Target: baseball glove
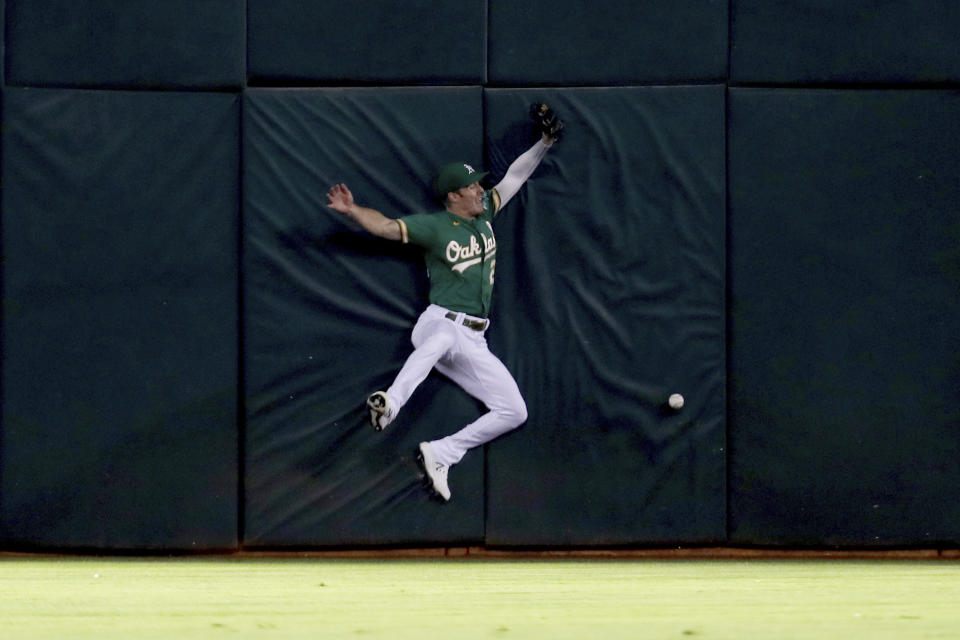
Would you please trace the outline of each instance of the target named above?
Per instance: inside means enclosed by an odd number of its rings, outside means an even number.
[[[555,141],[559,140],[564,127],[564,123],[548,105],[544,103],[536,103],[530,106],[530,116],[534,121],[538,134],[545,135]]]

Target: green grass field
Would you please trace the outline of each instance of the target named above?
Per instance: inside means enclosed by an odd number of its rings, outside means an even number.
[[[468,558],[400,559],[222,558],[150,559],[13,557],[0,559],[0,638],[409,638],[603,638],[770,638],[862,639],[960,638],[960,563],[954,561],[736,560],[507,560]]]

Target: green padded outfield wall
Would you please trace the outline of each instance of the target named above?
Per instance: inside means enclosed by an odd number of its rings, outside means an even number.
[[[486,20],[487,2],[483,0],[461,0],[457,2],[437,2],[433,0],[353,0],[346,2],[339,0],[247,0],[249,19],[248,39],[250,83],[254,85],[382,85],[405,84],[440,85],[480,85],[485,79],[487,33]]]
[[[245,3],[234,0],[93,0],[82,2],[71,0],[5,0],[7,7],[6,29],[8,36],[6,63],[8,84],[22,86],[156,89],[160,90],[181,89],[238,88],[245,83]]]
[[[960,515],[950,497],[958,483],[958,241],[957,93],[960,82],[960,6],[953,0],[921,3],[809,0],[464,2],[310,1],[5,0],[3,37],[0,382],[0,545],[16,547],[186,549],[481,543],[509,546],[696,544],[885,546],[956,544]],[[417,252],[372,240],[323,208],[330,182],[347,180],[362,199],[395,215],[432,205],[427,183],[438,163],[464,156],[499,175],[530,139],[524,113],[529,100],[547,98],[569,122],[566,136],[497,224],[501,262],[489,342],[514,372],[531,408],[528,425],[466,458],[451,476],[455,501],[436,505],[419,486],[411,452],[416,442],[464,423],[482,408],[437,374],[430,376],[392,432],[376,435],[364,421],[363,396],[390,381],[410,350],[409,332],[428,290]],[[672,389],[686,394],[688,406],[679,414],[664,410],[663,399]]]
[[[730,98],[730,539],[732,543],[766,545],[869,545],[954,544],[960,543],[960,507],[953,489],[960,484],[960,158],[960,91],[732,90]]]
[[[924,84],[960,82],[960,4],[954,0],[927,0],[920,2],[887,2],[869,0],[730,0],[730,82],[794,85],[828,84],[858,86],[869,84],[895,84],[903,88]]]
[[[489,2],[488,83],[492,86],[608,86],[662,83],[674,84],[693,81],[723,81],[727,72],[728,7],[726,0],[674,0],[670,2],[643,0],[628,2],[621,0],[602,0],[598,2],[539,0],[526,0],[522,2]]]
[[[3,180],[3,324],[0,487],[0,541],[20,547],[229,549],[237,544],[237,266],[239,98],[235,95],[8,88],[4,93]]]
[[[883,546],[956,544],[960,536],[960,512],[951,496],[960,479],[958,452],[960,428],[960,294],[960,191],[958,157],[958,83],[960,79],[960,5],[951,1],[912,3],[812,0],[731,0],[730,83],[769,86],[763,90],[735,87],[730,90],[729,179],[729,541],[734,544]]]

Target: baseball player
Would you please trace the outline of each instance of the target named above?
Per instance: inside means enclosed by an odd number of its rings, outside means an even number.
[[[419,444],[419,460],[433,491],[445,501],[451,497],[448,481],[449,468],[460,461],[469,449],[477,447],[523,424],[527,418],[527,408],[515,380],[502,362],[489,350],[484,336],[490,324],[488,317],[496,269],[496,242],[491,221],[517,193],[563,130],[563,123],[545,104],[531,106],[531,113],[542,138],[512,162],[502,180],[490,190],[484,190],[479,183],[487,174],[461,161],[443,166],[434,180],[434,188],[445,209],[439,212],[414,214],[392,220],[376,210],[357,205],[346,184],[335,185],[328,191],[328,208],[344,213],[373,235],[422,247],[430,281],[429,304],[413,327],[411,339],[415,348],[388,389],[372,393],[366,400],[372,426],[380,432],[394,420],[417,387],[434,367],[487,406],[487,414],[445,438]]]

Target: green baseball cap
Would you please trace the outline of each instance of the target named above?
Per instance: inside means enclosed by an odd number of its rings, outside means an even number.
[[[433,185],[438,196],[441,200],[445,200],[448,193],[457,191],[461,188],[480,181],[486,176],[488,172],[478,172],[469,164],[460,162],[444,165],[439,171],[433,182]]]

